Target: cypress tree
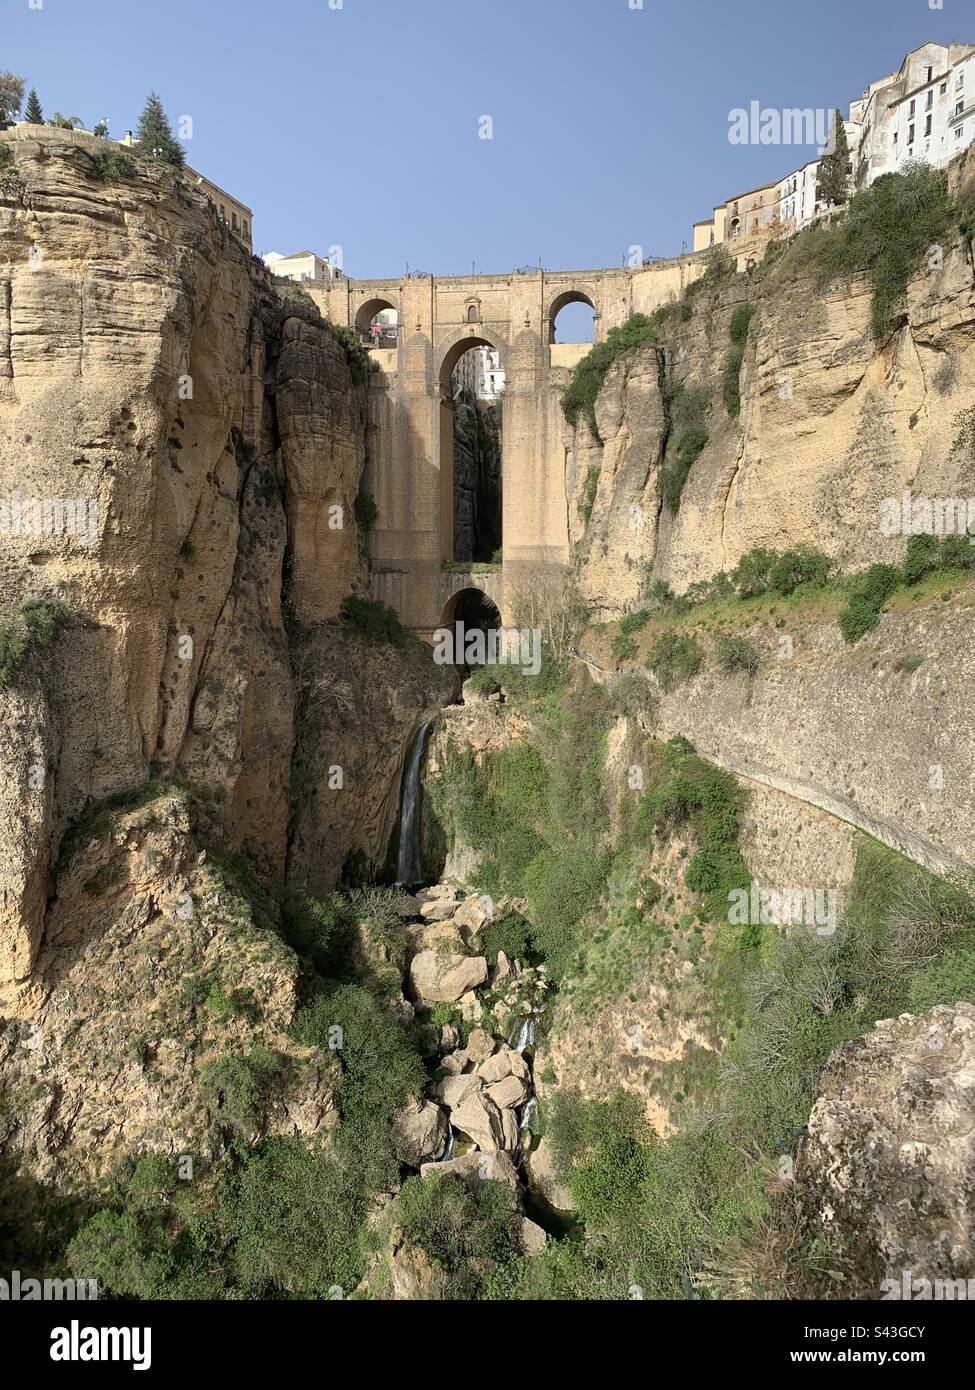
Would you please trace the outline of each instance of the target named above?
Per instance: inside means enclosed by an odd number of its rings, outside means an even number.
[[[832,153],[823,155],[819,164],[818,178],[821,196],[827,205],[834,206],[845,204],[848,198],[848,177],[850,169],[850,157],[849,146],[844,124],[839,112],[834,110],[832,115],[835,138],[835,148]]]

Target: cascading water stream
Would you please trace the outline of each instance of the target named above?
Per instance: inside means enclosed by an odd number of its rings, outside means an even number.
[[[398,886],[407,886],[420,883],[422,879],[421,840],[421,806],[422,794],[421,771],[424,754],[433,719],[420,726],[403,778],[396,882]]]

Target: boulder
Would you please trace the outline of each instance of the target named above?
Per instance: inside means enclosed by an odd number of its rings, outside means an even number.
[[[446,1116],[439,1106],[429,1100],[413,1103],[399,1111],[394,1118],[393,1127],[397,1155],[400,1161],[412,1167],[418,1168],[424,1163],[439,1158],[447,1147],[448,1127]]]
[[[495,987],[507,981],[512,975],[512,966],[510,960],[504,952],[499,950],[497,955],[497,959],[491,975],[491,983]]]
[[[495,1105],[480,1092],[471,1092],[459,1106],[451,1111],[451,1124],[468,1136],[479,1150],[490,1153],[510,1146],[505,1143],[506,1135],[501,1113]]]
[[[477,1067],[477,1074],[487,1086],[511,1076],[527,1081],[530,1073],[527,1063],[521,1053],[507,1045],[503,1045],[500,1050]]]
[[[458,1001],[460,1012],[463,1020],[468,1023],[480,1022],[483,1012],[483,1005],[472,987]],[[486,974],[486,961],[483,957],[473,958],[483,960]]]
[[[462,1075],[450,1076],[441,1081],[436,1088],[437,1095],[452,1112],[458,1107],[472,1094],[481,1090],[482,1084],[479,1078],[472,1073]]]
[[[485,981],[487,977],[487,963],[485,957],[470,957],[447,951],[422,950],[410,962],[410,977],[414,992],[420,1000],[434,1002],[456,1002]]]
[[[513,1191],[518,1191],[518,1176],[512,1160],[505,1152],[490,1153],[470,1152],[440,1163],[426,1163],[421,1168],[421,1176],[436,1173],[460,1178],[468,1187],[473,1188],[485,1181],[498,1180],[506,1182]]]
[[[504,1109],[499,1111],[501,1123],[502,1141],[502,1147],[506,1152],[515,1153],[519,1146],[520,1134],[517,1115],[514,1109]]]
[[[496,910],[493,900],[486,895],[468,897],[455,911],[454,920],[458,927],[463,928],[472,934],[476,934],[493,919]]]
[[[433,922],[445,920],[454,916],[458,901],[456,890],[445,885],[438,885],[433,888],[421,891],[417,896],[419,903],[419,914],[424,921]]]
[[[864,1038],[841,1045],[829,1058],[820,1076],[819,1092],[794,1164],[795,1198],[808,1221],[842,1241],[852,1273],[840,1296],[880,1298],[883,1280],[894,1280],[901,1297],[905,1270],[908,1280],[967,1280],[975,1277],[975,1224],[972,1219],[972,1187],[975,1180],[975,1005],[961,1003],[935,1007],[921,1017],[906,1015],[878,1022]]]
[[[519,1246],[522,1253],[528,1255],[539,1253],[545,1249],[547,1242],[547,1234],[543,1228],[527,1218],[523,1218],[518,1233]]]
[[[558,1179],[550,1146],[548,1141],[544,1136],[530,1154],[526,1162],[526,1168],[531,1185],[552,1209],[567,1212],[574,1210],[570,1189]]]
[[[485,1093],[502,1111],[516,1108],[527,1100],[529,1093],[529,1087],[525,1080],[512,1074],[487,1087]],[[475,1076],[474,1080],[480,1084],[479,1078]]]
[[[493,1036],[485,1030],[480,1028],[474,1028],[470,1033],[467,1044],[466,1051],[468,1058],[476,1064],[486,1061],[493,1053],[496,1045]]]

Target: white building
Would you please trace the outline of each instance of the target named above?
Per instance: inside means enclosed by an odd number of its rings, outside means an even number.
[[[884,174],[896,172],[911,158],[942,168],[975,140],[975,45],[926,43],[906,56],[898,72],[876,82],[850,108],[861,117],[862,135],[857,154],[857,186],[867,186]]]
[[[327,281],[335,278],[335,272],[327,258],[323,258],[310,251],[304,251],[285,256],[272,250],[263,254],[261,258],[271,271],[277,276],[295,281]]]
[[[487,347],[481,347],[474,350],[470,355],[475,358],[475,394],[479,400],[494,401],[503,393],[505,384],[505,373],[500,361],[500,355],[497,350]]]
[[[875,82],[852,104],[844,124],[851,156],[850,193],[902,168],[911,159],[943,167],[975,141],[975,44],[942,44],[929,42],[908,53],[898,71]],[[818,188],[819,162],[817,158],[785,176],[778,184],[751,191],[716,207],[712,218],[693,225],[693,244],[695,252],[718,242],[750,242],[753,255],[762,252],[759,243],[770,237],[800,231],[827,211]]]

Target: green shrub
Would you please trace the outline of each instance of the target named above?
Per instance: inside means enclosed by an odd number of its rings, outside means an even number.
[[[24,604],[18,615],[0,623],[0,689],[8,688],[16,681],[32,651],[48,646],[68,620],[68,610],[62,603],[55,601],[34,601]]]
[[[99,183],[108,184],[135,177],[136,169],[134,162],[119,149],[89,152],[93,176]]]
[[[753,676],[758,669],[759,661],[758,653],[753,644],[743,637],[720,634],[715,644],[715,654],[720,664],[728,671],[743,671]]]
[[[375,642],[385,642],[398,647],[403,646],[406,640],[406,632],[395,610],[381,602],[357,595],[349,595],[342,602],[341,613],[344,620],[356,631],[369,640]]]
[[[598,466],[592,466],[587,471],[583,492],[578,503],[578,511],[584,527],[588,526],[594,506],[599,482],[600,470]]]
[[[840,629],[847,643],[855,643],[867,632],[879,624],[881,613],[885,604],[896,590],[901,580],[900,569],[889,565],[875,564],[858,577],[848,603],[839,616]]]
[[[757,305],[746,303],[736,307],[731,316],[729,327],[729,337],[732,343],[737,346],[744,346],[747,340],[750,323],[757,310]]]
[[[531,927],[528,921],[518,913],[508,909],[486,926],[481,935],[484,953],[492,967],[497,963],[498,952],[502,951],[511,960],[527,960],[533,949]]]
[[[355,921],[355,915],[348,900],[337,892],[322,900],[296,889],[290,889],[284,897],[281,916],[281,934],[297,954],[307,959],[319,974],[334,975],[339,972],[350,948]]]
[[[941,543],[941,550],[939,558],[939,568],[945,569],[960,568],[969,568],[975,565],[975,547],[972,543],[973,537],[959,534],[946,536]]]
[[[728,893],[750,883],[750,876],[737,847],[740,813],[746,796],[733,776],[697,757],[684,739],[676,738],[667,743],[662,776],[642,797],[634,824],[638,834],[668,833],[688,823],[697,839],[697,850],[691,858],[684,878],[689,888],[708,897],[707,909],[717,915],[727,913]]]
[[[661,472],[661,490],[664,501],[671,511],[678,511],[682,492],[692,467],[707,444],[709,436],[706,424],[707,413],[710,405],[710,393],[702,386],[665,385],[664,398],[669,418],[669,432],[667,449]]]
[[[354,329],[345,325],[333,326],[333,329],[343,348],[353,383],[357,385],[367,384],[371,363],[369,353],[360,341]]]
[[[694,675],[701,665],[703,654],[699,643],[692,635],[684,633],[665,632],[658,638],[646,663],[656,676],[662,690],[668,692]]]
[[[828,557],[813,547],[804,544],[779,554],[768,572],[768,583],[771,590],[784,596],[791,594],[798,587],[805,584],[823,585],[833,564]]]
[[[205,1064],[201,1074],[201,1093],[213,1109],[218,1122],[233,1133],[247,1137],[258,1125],[272,1086],[281,1076],[282,1062],[280,1055],[258,1044],[245,1056],[226,1055]]]
[[[618,660],[631,660],[637,656],[637,645],[635,639],[628,633],[620,632],[612,638],[611,650],[614,657]]]
[[[421,1248],[440,1277],[439,1298],[455,1300],[472,1300],[483,1296],[487,1274],[510,1261],[518,1247],[517,1234],[520,1222],[517,1199],[506,1182],[482,1181],[471,1189],[459,1178],[432,1173],[425,1177],[408,1177],[386,1217],[387,1229],[398,1228],[406,1245]]]
[[[952,212],[946,173],[921,162],[909,162],[899,174],[884,175],[854,196],[844,217],[827,241],[822,278],[869,272],[872,289],[872,325],[875,339],[880,342],[890,333],[905,308],[907,285],[932,245],[947,245],[951,230]]]
[[[631,350],[657,341],[658,331],[656,324],[644,314],[634,314],[625,324],[611,329],[604,342],[596,345],[575,367],[572,378],[561,400],[564,415],[569,424],[575,426],[581,414],[588,422],[592,436],[599,441],[595,415],[595,403],[610,368],[622,356]]]
[[[298,1011],[292,1028],[299,1042],[334,1052],[343,1067],[338,1092],[342,1122],[335,1145],[344,1162],[354,1165],[366,1186],[374,1192],[394,1183],[398,1172],[391,1126],[394,1113],[421,1092],[426,1076],[420,1055],[401,1026],[369,991],[358,984],[347,983],[319,995]]]
[[[280,1291],[294,1298],[324,1298],[336,1287],[350,1295],[364,1274],[366,1250],[365,1221],[368,1213],[367,1196],[355,1173],[329,1153],[309,1150],[297,1137],[269,1139],[221,1194],[220,1221],[226,1238],[231,1242],[231,1260],[236,1286],[248,1297]]]
[[[909,586],[918,583],[929,573],[940,567],[941,549],[937,538],[932,535],[921,534],[910,536],[903,566],[903,579]]]

